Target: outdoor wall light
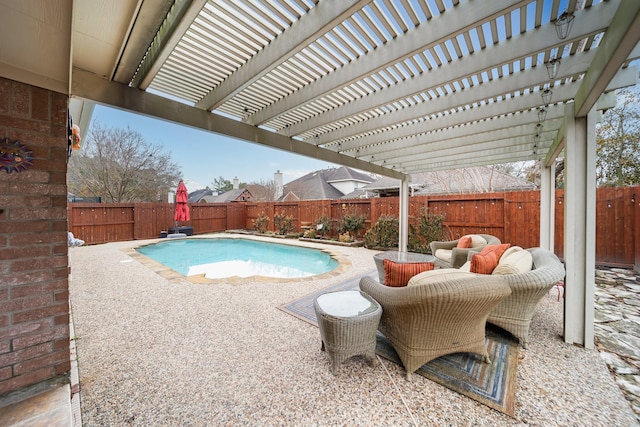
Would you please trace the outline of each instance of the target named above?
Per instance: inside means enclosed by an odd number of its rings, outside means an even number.
[[[544,90],[541,94],[542,99],[545,107],[546,107],[550,104],[552,95],[553,93],[549,88],[545,89]]]
[[[539,122],[543,122],[546,118],[547,114],[547,109],[544,107],[539,107],[538,112],[538,114]]]
[[[566,39],[571,30],[572,26],[575,17],[571,12],[571,14],[565,11],[554,23],[558,37],[562,40]]]
[[[559,68],[561,61],[559,58],[555,58],[545,63],[549,78],[552,80],[554,80],[558,74]]]

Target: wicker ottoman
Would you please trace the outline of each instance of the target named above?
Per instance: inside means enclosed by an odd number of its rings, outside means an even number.
[[[321,351],[327,351],[330,358],[332,374],[337,375],[337,369],[339,364],[356,355],[363,355],[372,367],[375,360],[376,332],[382,313],[382,308],[373,298],[360,291],[342,291],[322,294],[314,300],[314,306],[322,342]]]

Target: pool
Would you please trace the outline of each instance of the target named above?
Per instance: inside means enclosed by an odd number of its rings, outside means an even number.
[[[136,249],[140,253],[185,276],[203,275],[209,279],[217,279],[235,276],[241,277],[260,276],[279,278],[301,278],[325,273],[336,269],[339,263],[329,253],[315,249],[246,239],[230,238],[200,239],[189,239],[171,240],[141,247]]]

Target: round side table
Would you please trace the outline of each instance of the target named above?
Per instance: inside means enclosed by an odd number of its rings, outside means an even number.
[[[327,352],[330,358],[332,374],[337,375],[337,366],[355,355],[363,355],[372,367],[375,360],[376,338],[376,332],[382,313],[382,308],[372,297],[360,291],[340,291],[322,294],[314,300],[314,306],[322,342],[321,350]]]

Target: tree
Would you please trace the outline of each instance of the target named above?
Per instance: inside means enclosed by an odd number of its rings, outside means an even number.
[[[626,186],[640,184],[640,94],[631,90],[623,90],[618,93],[617,105],[605,113],[602,121],[596,129],[597,154],[596,167],[597,181],[599,186]]]
[[[233,185],[231,181],[228,180],[221,176],[219,177],[214,179],[212,183],[212,187],[214,191],[216,191],[220,194],[230,190],[233,189]]]
[[[83,142],[83,146],[80,152],[74,152],[70,160],[68,170],[68,187],[70,192],[78,195],[100,197],[105,201],[110,203],[133,202],[153,202],[165,200],[169,190],[176,185],[181,175],[180,167],[171,160],[169,155],[163,152],[161,146],[155,146],[147,142],[140,133],[129,128],[109,128],[94,122]]]
[[[275,199],[276,187],[275,180],[265,180],[261,180],[255,181],[247,185],[247,187],[253,196],[256,201],[274,201]]]

